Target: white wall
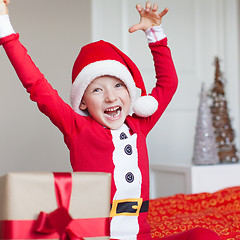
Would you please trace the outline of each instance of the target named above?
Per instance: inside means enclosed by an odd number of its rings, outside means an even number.
[[[214,60],[215,56],[219,56],[221,60],[221,67],[225,74],[227,81],[226,91],[231,117],[233,117],[233,126],[238,137],[237,142],[237,146],[239,149],[239,73],[238,69],[239,65],[239,46],[238,31],[239,25],[238,18],[238,0],[162,0],[157,0],[160,9],[169,8],[169,13],[163,18],[163,26],[168,38],[179,79],[179,86],[177,92],[170,105],[154,129],[150,134],[148,140],[149,155],[151,162],[165,162],[187,164],[191,163],[192,159],[194,140],[197,110],[199,102],[199,95],[202,82],[204,81],[208,87],[214,82]],[[145,4],[144,0],[94,0],[93,29],[94,29],[93,40],[103,38],[117,45],[129,55],[136,63],[139,67],[145,80],[146,85],[150,91],[155,84],[152,58],[147,47],[146,41],[143,33],[139,32],[131,34],[127,32],[128,27],[137,22],[139,18],[134,6],[139,2]],[[110,16],[106,13],[112,9]]]
[[[91,7],[91,2],[87,0],[73,0],[69,1],[61,0],[42,1],[34,0],[13,1],[9,4],[11,21],[16,32],[19,32],[21,41],[25,45],[36,64],[44,74],[65,101],[69,103],[69,96],[71,84],[71,71],[73,63],[81,47],[90,41]],[[62,135],[56,127],[42,114],[38,110],[35,103],[31,102],[28,95],[25,91],[8,61],[4,51],[1,46],[0,51],[0,107],[1,111],[0,126],[0,175],[10,171],[70,171],[71,169],[69,162],[69,153],[64,143]]]
[[[167,6],[170,10],[164,20],[163,26],[168,37],[179,78],[179,88],[172,102],[157,126],[153,130],[148,139],[150,162],[165,162],[190,163],[192,157],[198,101],[201,82],[205,81],[208,86],[213,82],[214,72],[213,59],[217,55],[222,59],[221,66],[227,80],[227,98],[229,102],[230,114],[234,119],[233,123],[237,136],[240,137],[239,126],[239,41],[238,30],[239,26],[237,0],[156,0],[162,9]],[[152,64],[152,58],[147,47],[146,41],[143,33],[128,34],[127,28],[139,20],[135,7],[137,2],[145,3],[143,0],[71,0],[67,1],[59,0],[44,1],[32,0],[13,1],[10,7],[11,19],[16,31],[20,33],[21,40],[40,69],[65,101],[69,102],[69,93],[71,85],[71,68],[81,46],[90,41],[102,38],[114,43],[128,54],[140,68],[145,80],[149,92],[154,84],[154,70]],[[31,101],[19,82],[8,61],[2,48],[0,54],[0,69],[1,73],[0,82],[0,105],[1,113],[0,124],[1,128],[0,141],[0,174],[12,171],[66,171],[71,170],[68,151],[63,141],[62,135],[36,107]],[[237,143],[239,149],[239,139]]]
[[[239,72],[238,68],[239,58],[238,54],[239,50],[239,41],[237,33],[239,27],[239,23],[237,19],[237,0],[226,1],[222,0],[185,0],[181,1],[174,0],[170,1],[164,1],[166,5],[170,4],[170,13],[165,25],[167,34],[168,35],[179,78],[179,87],[174,99],[162,120],[150,136],[149,143],[150,159],[154,162],[167,162],[189,164],[192,160],[197,111],[199,100],[200,86],[203,81],[209,88],[214,80],[214,57],[219,56],[221,60],[221,69],[224,73],[227,81],[226,86],[226,96],[228,101],[229,113],[233,119],[232,123],[237,135],[236,143],[239,149]]]

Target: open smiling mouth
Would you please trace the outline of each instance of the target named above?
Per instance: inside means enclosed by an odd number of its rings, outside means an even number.
[[[104,111],[104,115],[105,113],[108,117],[112,118],[116,118],[120,115],[122,108],[123,107],[117,106],[119,107],[109,108]]]

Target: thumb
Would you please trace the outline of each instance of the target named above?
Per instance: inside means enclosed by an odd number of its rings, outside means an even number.
[[[10,0],[3,0],[3,1],[7,6],[10,2]]]
[[[139,30],[142,30],[142,25],[143,24],[139,23],[137,24],[136,24],[129,28],[129,32],[132,33]]]
[[[6,5],[10,2],[7,0],[6,1],[0,0],[0,15],[3,15],[8,14],[8,9]]]

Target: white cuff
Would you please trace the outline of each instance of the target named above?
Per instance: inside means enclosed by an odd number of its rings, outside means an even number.
[[[161,25],[159,26],[155,26],[150,28],[145,31],[146,36],[149,44],[150,43],[151,43],[159,41],[167,37],[166,36],[164,33],[162,26]]]
[[[15,32],[11,24],[9,17],[9,15],[5,14],[7,15],[0,15],[0,38],[2,38],[12,34],[15,33]]]

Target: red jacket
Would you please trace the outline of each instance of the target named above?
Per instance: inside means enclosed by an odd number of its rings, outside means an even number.
[[[2,44],[17,74],[30,96],[31,100],[36,102],[41,112],[48,116],[54,125],[58,127],[63,134],[65,142],[70,152],[70,159],[73,171],[107,172],[112,173],[112,178],[111,199],[113,199],[116,189],[114,177],[114,171],[113,156],[114,146],[111,131],[105,128],[95,121],[91,116],[83,117],[73,111],[71,107],[60,98],[56,90],[53,89],[44,76],[34,64],[28,55],[26,49],[20,44],[18,34],[13,34],[4,38],[0,39],[0,44]],[[130,129],[130,134],[136,134],[137,138],[136,143],[137,148],[138,166],[141,172],[142,179],[141,186],[141,197],[145,203],[149,198],[149,166],[146,139],[147,135],[156,123],[166,108],[175,92],[177,87],[177,77],[169,48],[167,46],[167,38],[149,45],[154,59],[157,81],[156,86],[152,91],[151,95],[155,97],[159,104],[158,110],[151,116],[146,118],[142,118],[135,115],[127,117],[125,123]],[[137,235],[137,239],[150,239],[150,229],[146,220],[147,216],[147,212],[141,212],[138,217],[139,231]]]

